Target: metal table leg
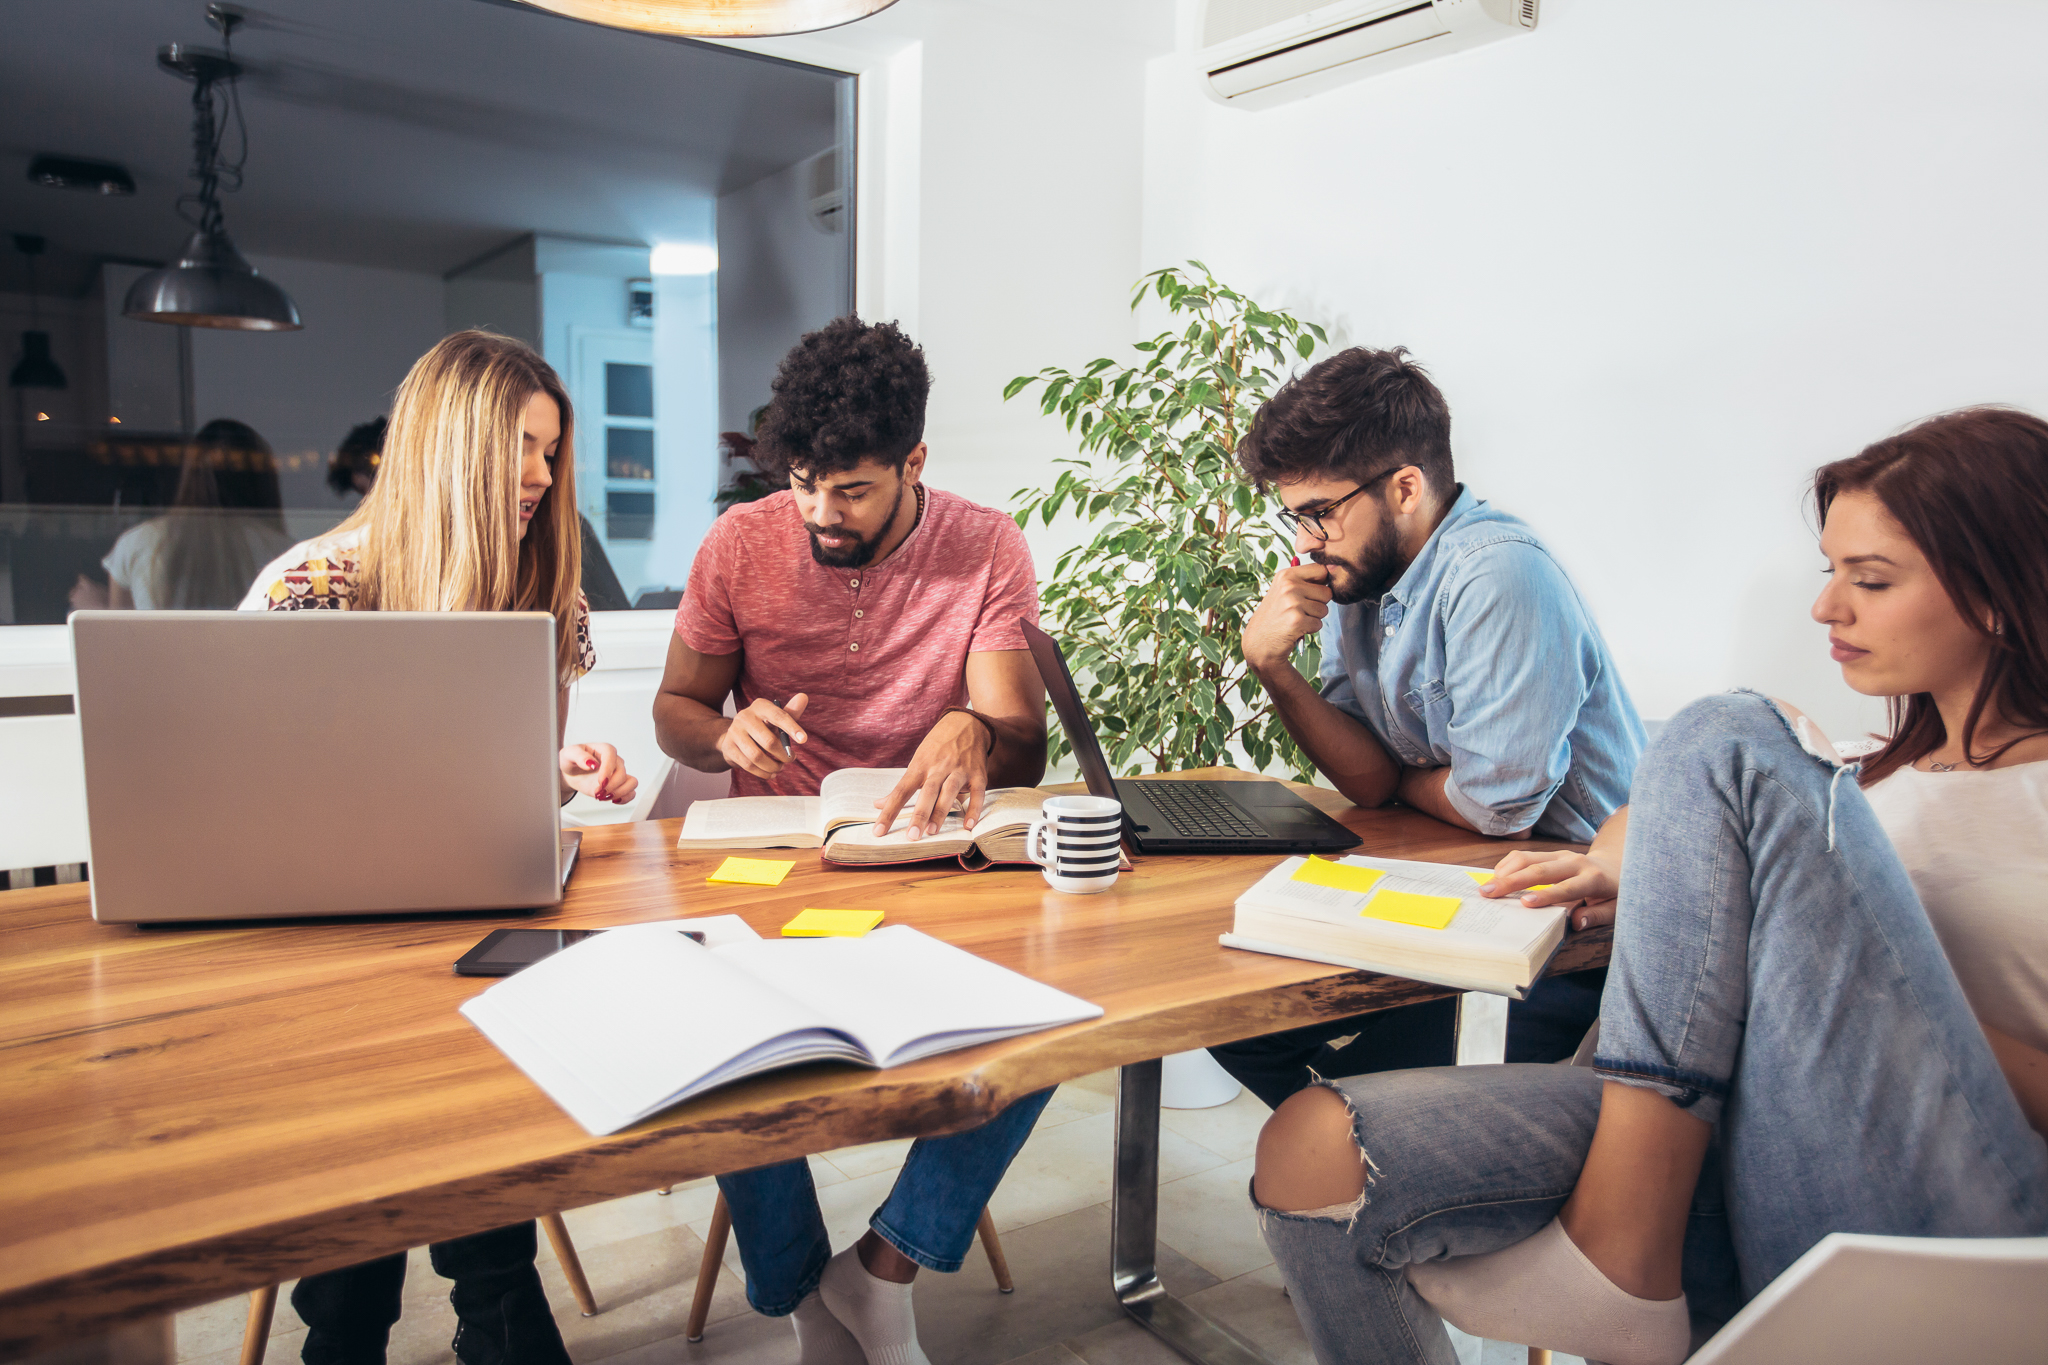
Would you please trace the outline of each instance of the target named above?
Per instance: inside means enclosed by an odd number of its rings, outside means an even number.
[[[1155,1059],[1122,1067],[1119,1074],[1112,1204],[1112,1276],[1114,1293],[1127,1313],[1181,1354],[1199,1365],[1271,1365],[1257,1349],[1166,1292],[1156,1274],[1159,1124],[1162,1061]]]

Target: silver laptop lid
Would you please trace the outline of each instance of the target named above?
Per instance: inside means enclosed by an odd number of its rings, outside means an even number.
[[[105,923],[299,917],[546,906],[559,902],[555,621],[546,613],[87,611],[71,616],[86,777],[94,916]]]

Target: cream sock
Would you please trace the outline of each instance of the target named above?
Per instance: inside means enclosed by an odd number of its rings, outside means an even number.
[[[832,1258],[823,1273],[819,1291],[831,1313],[854,1336],[869,1365],[931,1365],[917,1341],[911,1284],[897,1284],[874,1277],[860,1261],[857,1247],[851,1247]]]
[[[1678,1365],[1690,1350],[1689,1313],[1685,1296],[1663,1302],[1635,1297],[1615,1286],[1572,1242],[1556,1219],[1522,1242],[1491,1253],[1409,1265],[1408,1282],[1447,1322],[1474,1336],[1550,1349],[1616,1365]]]
[[[865,1357],[856,1339],[832,1313],[815,1289],[789,1314],[799,1342],[799,1365],[866,1365]]]

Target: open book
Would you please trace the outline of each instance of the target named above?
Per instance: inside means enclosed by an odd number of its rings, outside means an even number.
[[[556,953],[468,1000],[460,1012],[592,1135],[613,1133],[678,1102],[744,1076],[810,1061],[839,1060],[885,1068],[952,1050],[1100,1016],[1102,1009],[905,926],[884,927],[862,938],[758,939],[706,948],[684,937],[674,922],[613,928]]]
[[[959,812],[948,813],[939,833],[912,840],[907,829],[908,804],[886,836],[873,835],[877,802],[893,790],[906,769],[840,769],[823,778],[818,796],[743,797],[695,801],[688,810],[677,847],[684,849],[821,848],[824,860],[844,864],[881,864],[917,861],[958,855],[963,865],[973,870],[995,863],[1024,863],[1024,832],[1048,794],[1037,788],[992,788],[986,791],[982,815],[970,829]]]
[[[1350,890],[1295,880],[1306,859],[1286,859],[1237,899],[1233,931],[1219,938],[1225,946],[1375,971],[1443,985],[1524,999],[1562,941],[1569,917],[1566,907],[1529,908],[1516,898],[1488,899],[1477,896],[1479,869],[1354,855],[1338,860],[1338,866],[1379,870],[1383,875],[1366,890]],[[1444,928],[1374,917],[1372,901],[1386,892],[1398,898],[1455,898],[1458,903]]]

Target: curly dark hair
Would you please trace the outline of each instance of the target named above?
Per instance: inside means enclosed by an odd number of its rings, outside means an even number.
[[[891,321],[872,325],[848,314],[803,337],[782,361],[772,385],[774,395],[761,422],[753,458],[771,478],[781,483],[794,472],[812,477],[849,471],[868,458],[889,463],[899,470],[922,439],[930,377],[920,348]]]
[[[1242,470],[1262,493],[1277,482],[1324,476],[1348,477],[1363,484],[1389,469],[1417,465],[1437,496],[1448,501],[1455,486],[1448,405],[1424,369],[1410,359],[1405,347],[1386,350],[1351,348],[1326,359],[1282,386],[1258,411],[1237,452]]]

